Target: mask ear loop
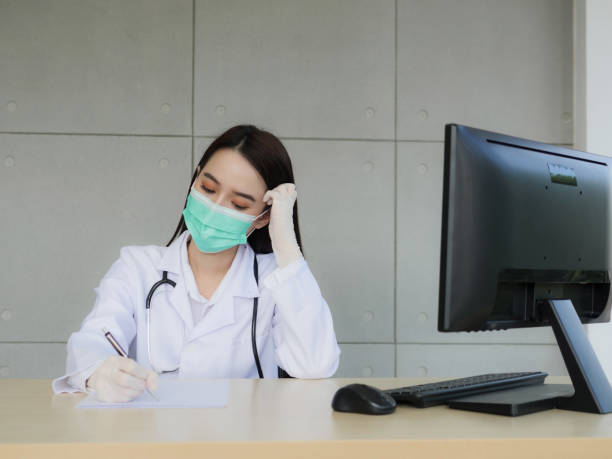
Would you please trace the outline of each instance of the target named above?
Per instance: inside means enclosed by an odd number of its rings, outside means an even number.
[[[266,208],[263,212],[256,216],[253,220],[253,222],[257,220],[260,217],[270,210],[271,207]],[[258,228],[254,228],[246,234],[247,239],[253,231]]]

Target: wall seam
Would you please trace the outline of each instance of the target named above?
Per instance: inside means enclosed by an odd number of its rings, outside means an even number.
[[[0,135],[38,135],[61,136],[86,136],[109,137],[144,137],[151,138],[149,137],[174,138],[188,138],[193,137],[189,134],[157,134],[147,133],[143,134],[125,133],[102,133],[80,132],[56,132],[34,131],[0,131]]]
[[[397,377],[398,350],[397,341],[397,216],[398,212],[397,201],[397,189],[398,175],[397,166],[398,162],[397,141],[398,113],[398,18],[398,0],[394,0],[394,5],[394,242],[393,246],[394,248],[393,261],[394,265],[393,274],[393,298],[394,312],[393,316],[394,364],[394,376]]]
[[[194,119],[195,115],[195,52],[196,14],[196,9],[195,0],[192,0],[192,69],[192,81],[191,114],[191,158],[190,169],[193,173],[194,167],[195,145],[195,133],[194,129],[195,121]]]
[[[74,132],[51,132],[29,131],[0,131],[0,135],[38,135],[61,136],[84,136],[107,137],[135,137],[158,138],[190,138],[194,140],[197,138],[210,139],[215,139],[217,136],[202,135],[178,134],[154,134],[150,133],[146,134],[122,133],[98,133],[84,132],[80,133]],[[435,140],[427,139],[390,139],[350,138],[310,137],[300,137],[278,136],[280,140],[315,141],[363,142],[402,143],[443,143],[444,139]],[[528,139],[538,142],[559,146],[566,146],[571,148],[580,150],[580,148],[575,148],[572,143],[560,142],[548,142],[540,140]]]

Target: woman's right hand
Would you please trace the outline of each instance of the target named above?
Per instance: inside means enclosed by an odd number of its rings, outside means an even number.
[[[104,402],[119,403],[129,402],[138,396],[147,388],[153,392],[157,391],[158,375],[154,371],[144,368],[132,359],[120,356],[110,356],[104,362],[86,381],[86,386],[95,390],[97,399]]]

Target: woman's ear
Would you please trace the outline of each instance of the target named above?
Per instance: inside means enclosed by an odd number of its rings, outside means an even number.
[[[268,224],[270,220],[270,212],[267,212],[267,213],[258,218],[253,224],[256,229],[258,229],[262,228]]]
[[[270,219],[270,214],[268,211],[267,213],[261,216],[251,224],[251,225],[247,231],[247,234],[249,234],[256,229],[259,229],[264,227],[269,223]]]

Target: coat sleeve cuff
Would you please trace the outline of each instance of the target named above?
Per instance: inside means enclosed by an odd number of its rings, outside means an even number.
[[[77,392],[94,393],[93,389],[88,388],[85,386],[85,382],[104,361],[100,360],[94,363],[83,370],[76,371],[64,376],[57,378],[52,381],[52,387],[55,394],[62,393],[62,392],[73,393]]]
[[[276,269],[266,276],[266,277],[263,281],[263,285],[267,288],[272,289],[277,286],[281,284],[288,279],[296,275],[302,268],[306,266],[306,262],[302,255],[301,257],[293,261],[286,266],[282,268],[277,267]]]

